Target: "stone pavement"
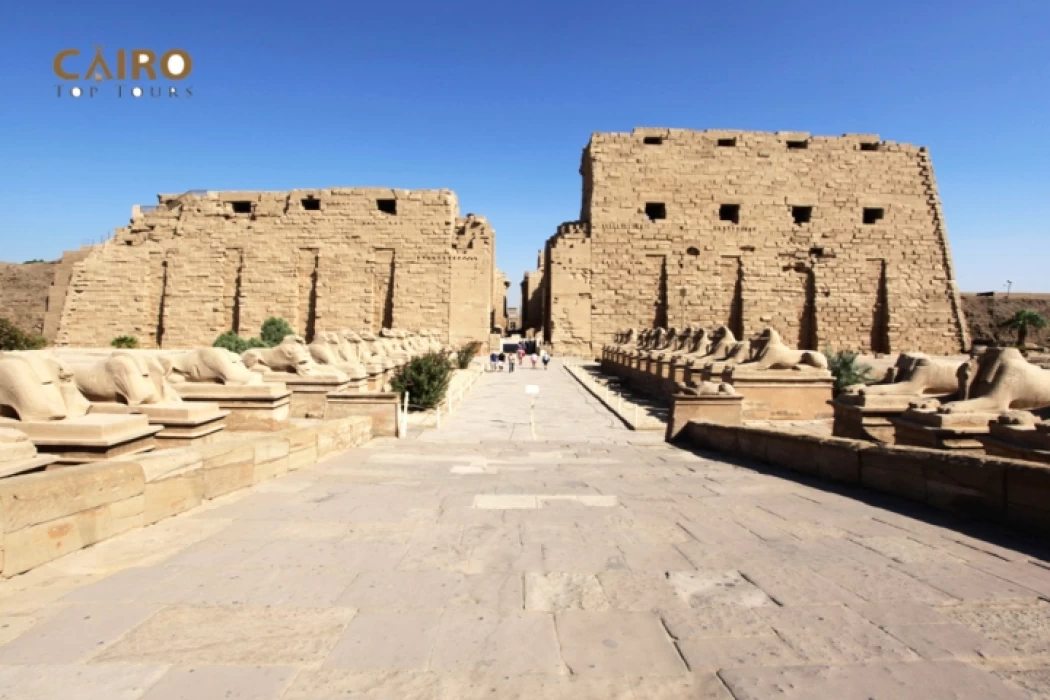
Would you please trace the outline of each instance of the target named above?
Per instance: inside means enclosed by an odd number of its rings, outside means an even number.
[[[796,477],[691,453],[626,430],[555,363],[552,369],[487,375],[448,423],[416,440],[380,440],[187,513],[75,553],[0,585],[0,698],[104,700],[391,698],[634,698],[964,699],[1047,697],[1050,685],[1050,570],[1030,543],[898,501],[798,481]],[[527,382],[541,386],[535,442],[528,428]]]

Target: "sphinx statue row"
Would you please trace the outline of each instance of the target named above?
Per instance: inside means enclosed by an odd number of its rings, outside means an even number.
[[[278,423],[288,418],[289,391],[283,382],[318,378],[359,392],[387,390],[394,372],[414,357],[431,352],[448,352],[434,332],[384,329],[380,333],[344,331],[322,333],[309,345],[299,336],[287,336],[274,348],[251,349],[239,355],[223,348],[207,347],[184,351],[114,350],[78,352],[52,349],[20,352],[0,352],[0,426],[22,430],[41,446],[47,434],[59,442],[106,442],[99,436],[107,430],[111,436],[130,435],[126,428],[138,435],[148,423],[159,438],[172,437],[169,446],[183,446],[185,439],[212,436],[226,426],[223,420],[231,409],[245,408],[245,416],[255,416],[265,407]],[[259,430],[259,425],[243,420],[237,427]],[[102,448],[101,457],[111,454]]]
[[[1050,451],[1050,423],[1046,419],[1050,409],[1050,371],[1029,362],[1016,347],[989,347],[965,359],[933,358],[920,353],[902,353],[881,383],[866,386],[860,385],[847,388],[835,401],[835,434],[845,437],[855,437],[908,445],[968,451],[986,451],[1003,456],[1018,456],[1020,452],[1005,452],[987,448],[1007,438],[1024,441],[1026,437],[1045,445]]]
[[[742,372],[776,370],[789,370],[806,373],[811,376],[829,376],[827,359],[821,352],[792,349],[785,344],[777,331],[768,327],[751,339],[738,340],[727,326],[721,326],[710,332],[701,327],[687,326],[681,329],[654,328],[641,331],[630,329],[616,333],[613,342],[602,348],[602,371],[633,380],[660,393],[681,393],[697,395],[717,393],[733,393],[732,383],[726,373],[737,368]]]

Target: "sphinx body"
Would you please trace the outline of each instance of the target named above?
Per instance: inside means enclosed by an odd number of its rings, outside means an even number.
[[[893,369],[887,374],[893,381],[886,383],[871,385],[858,384],[847,388],[844,393],[851,394],[883,396],[914,396],[951,394],[957,391],[959,382],[958,374],[961,363],[934,359],[920,353],[902,353],[898,358]]]
[[[691,360],[705,355],[709,353],[711,348],[711,337],[704,328],[698,328],[693,331],[691,340],[681,358]]]
[[[59,420],[70,416],[62,392],[54,376],[49,371],[37,372],[42,368],[40,363],[30,361],[27,357],[10,353],[0,353],[0,416],[11,417],[23,421],[42,421]],[[79,415],[87,413],[85,408]]]
[[[173,383],[191,382],[196,383],[214,383],[235,386],[262,383],[260,375],[247,369],[239,355],[223,348],[207,347],[165,357],[171,368],[167,376],[168,380]]]
[[[960,400],[944,403],[936,409],[941,413],[1006,412],[1012,409],[1030,409],[1050,406],[1050,372],[1028,362],[1017,348],[989,348],[981,355],[960,366],[958,371]]]
[[[765,370],[766,369],[801,369],[810,368],[822,370],[828,370],[828,362],[826,357],[818,351],[804,350],[797,350],[789,347],[785,344],[776,330],[766,327],[751,346],[752,359],[741,364],[741,368]]]
[[[155,403],[159,400],[147,363],[141,363],[127,353],[117,353],[98,362],[87,364],[74,364],[72,370],[76,384],[81,393],[90,401],[123,403],[132,406]]]
[[[724,382],[717,383],[708,381],[700,381],[702,382],[689,384],[681,383],[677,383],[677,391],[682,394],[693,396],[707,396],[720,395],[727,396],[736,395],[736,392],[732,385]]]
[[[245,351],[241,356],[245,366],[251,369],[268,369],[275,372],[289,372],[304,376],[316,374],[316,368],[310,357],[310,353],[303,338],[293,335],[288,335],[277,346],[270,348],[255,348]]]
[[[738,341],[730,329],[724,325],[718,327],[712,334],[708,353],[697,358],[695,362],[703,364],[708,363],[721,362],[732,365],[747,361],[750,354],[750,343],[746,341]]]
[[[356,358],[356,351],[351,348],[349,342],[335,332],[326,332],[320,335],[308,347],[312,360],[317,364],[323,367],[329,367],[345,373],[352,378],[359,379],[367,377],[367,370]]]

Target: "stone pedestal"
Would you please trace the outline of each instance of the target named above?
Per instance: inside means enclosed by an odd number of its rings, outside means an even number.
[[[743,424],[743,413],[744,397],[740,395],[726,395],[722,394],[694,396],[685,394],[673,394],[666,434],[666,441],[673,441],[690,421],[694,420],[725,425],[739,426]]]
[[[39,452],[55,456],[55,466],[82,464],[102,461],[120,456],[132,455],[150,451],[156,448],[155,434],[163,429],[158,426],[150,426],[147,416],[134,414],[90,413],[84,416],[52,421],[5,421],[7,427],[12,427],[26,434]]]
[[[372,419],[372,436],[397,436],[399,402],[397,393],[366,393],[340,392],[329,394],[326,398],[324,419],[329,420],[354,416],[366,416]]]
[[[291,393],[290,418],[318,418],[324,415],[326,395],[330,393],[347,391],[350,383],[345,375],[336,376],[323,374],[303,376],[285,372],[266,372],[262,374],[264,383],[285,385]]]
[[[988,455],[993,456],[1050,464],[1050,425],[1038,424],[1036,426],[1008,425],[992,422],[989,426],[989,433],[978,437]]]
[[[890,419],[895,429],[895,443],[899,445],[931,448],[978,455],[984,454],[984,448],[979,438],[989,434],[989,423],[997,419],[998,413],[971,413],[943,414],[928,410],[910,409],[899,417]]]
[[[210,383],[183,383],[174,385],[184,401],[195,402],[209,402],[218,404],[219,408],[230,412],[225,421],[227,430],[268,431],[280,430],[285,427],[290,416],[291,391],[284,384],[268,383],[241,385],[225,385]]]
[[[910,402],[918,400],[924,397],[903,395],[899,396],[890,396],[851,394],[842,394],[831,402],[834,413],[833,436],[863,440],[892,445],[895,441],[895,428],[890,419],[898,417],[908,410]]]
[[[159,449],[195,446],[212,442],[220,438],[226,426],[225,421],[230,411],[221,409],[217,403],[184,401],[179,403],[146,404],[134,407],[133,411],[147,416],[151,425],[159,426],[163,429],[155,435]]]
[[[834,381],[830,372],[818,370],[813,371],[783,370],[754,370],[741,366],[731,366],[724,371],[720,377],[713,375],[710,381],[730,383],[736,392],[744,397],[743,420],[813,420],[833,417],[833,413],[829,404],[832,398]]]
[[[663,383],[662,390],[665,395],[670,397],[677,393],[677,387],[679,383],[686,382],[688,373],[688,365],[679,358],[673,359],[668,368],[667,376]]]
[[[42,469],[57,461],[57,457],[53,455],[39,455],[35,447],[26,434],[16,429],[0,427],[0,478],[12,476]]]

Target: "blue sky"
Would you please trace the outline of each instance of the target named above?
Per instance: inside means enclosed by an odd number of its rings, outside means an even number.
[[[349,186],[454,189],[462,210],[486,214],[498,232],[498,264],[515,283],[535,264],[536,252],[558,223],[579,216],[579,157],[592,131],[629,131],[634,125],[805,131],[826,136],[859,131],[931,147],[960,285],[964,291],[999,289],[1011,278],[1015,290],[1050,292],[1050,2],[1046,0],[805,0],[717,0],[618,2],[333,2],[69,2],[7,3],[0,24],[4,68],[0,80],[0,260],[51,259],[126,224],[133,203],[152,204],[158,191]],[[78,47],[88,62],[97,44],[111,57],[117,48],[184,48],[193,55],[192,99],[57,98],[51,58],[62,48]]]

